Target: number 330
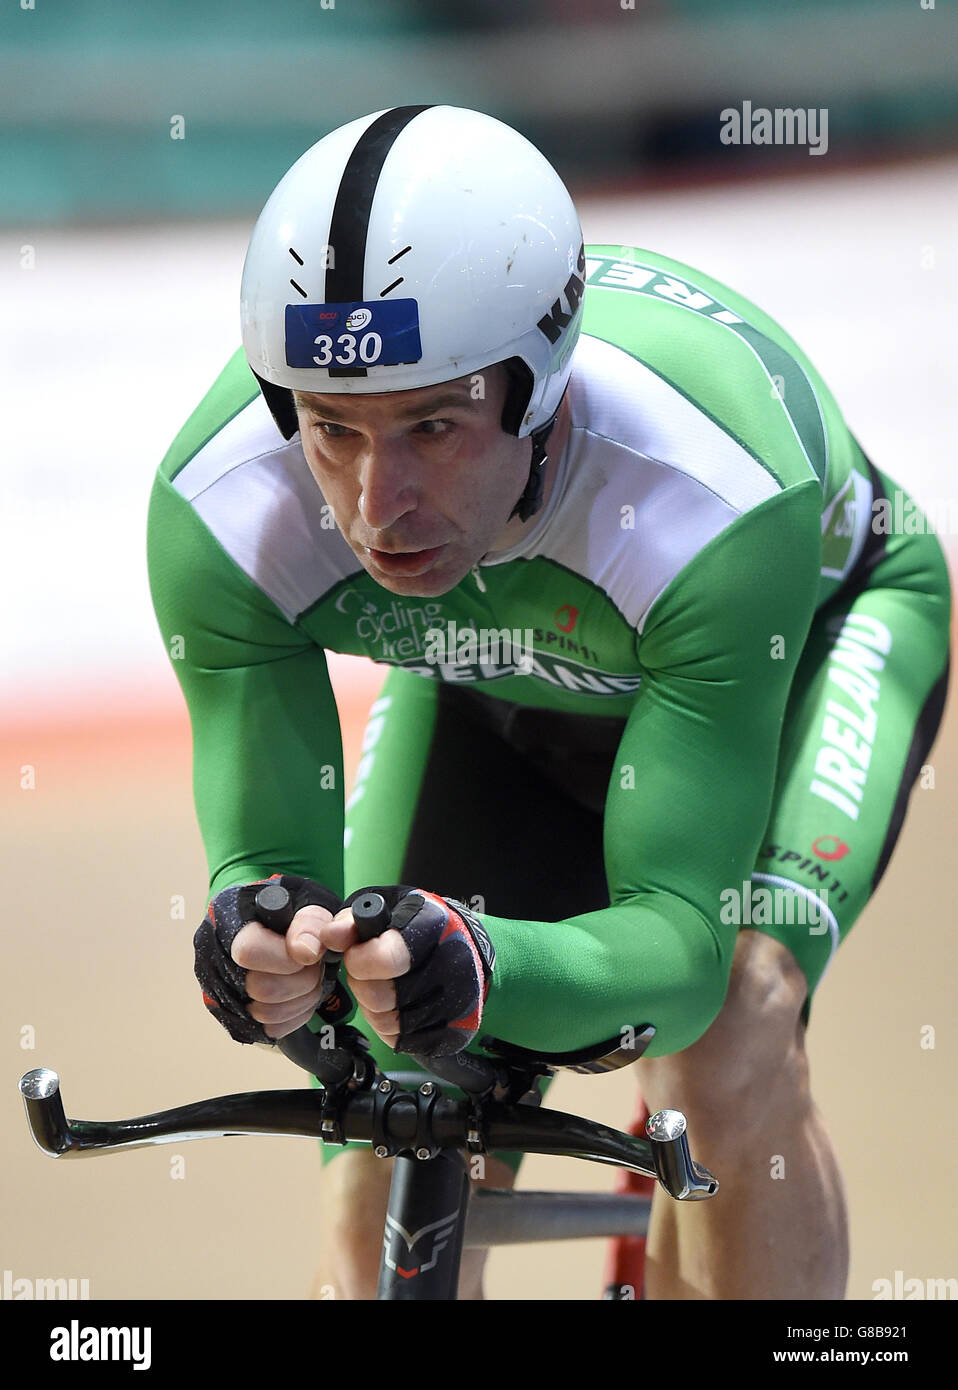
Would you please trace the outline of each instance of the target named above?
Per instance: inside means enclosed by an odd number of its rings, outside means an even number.
[[[356,361],[357,356],[362,363],[367,364],[375,362],[382,353],[382,336],[375,332],[365,333],[357,342],[355,335],[348,333],[341,334],[335,341],[339,351],[333,352],[333,339],[328,335],[318,335],[313,342],[320,350],[320,355],[313,355],[313,361],[320,366],[324,366],[334,362],[340,365],[348,365]]]

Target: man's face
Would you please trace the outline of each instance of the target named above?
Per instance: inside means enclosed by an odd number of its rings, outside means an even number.
[[[503,433],[500,423],[508,378],[505,368],[498,364],[470,377],[415,390],[365,395],[294,393],[305,458],[346,540],[374,581],[397,594],[426,597],[443,594],[460,582],[482,555],[494,547],[528,478],[532,444]]]

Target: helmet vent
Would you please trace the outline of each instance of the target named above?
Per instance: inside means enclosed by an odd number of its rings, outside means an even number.
[[[402,256],[412,249],[410,244],[397,253],[387,261],[387,265],[391,265]]]
[[[383,297],[389,293],[404,281],[405,277],[401,276],[388,286],[380,292],[380,297]]]
[[[306,292],[296,281],[291,278],[289,282],[298,293],[305,299],[308,297]],[[289,252],[301,267],[305,264],[303,258],[299,256],[295,249],[290,246]]]

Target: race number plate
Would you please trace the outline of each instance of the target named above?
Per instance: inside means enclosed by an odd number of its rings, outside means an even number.
[[[416,362],[422,358],[417,302],[413,297],[386,301],[287,305],[285,319],[286,359],[288,366],[298,368],[316,367],[358,369],[374,366]]]

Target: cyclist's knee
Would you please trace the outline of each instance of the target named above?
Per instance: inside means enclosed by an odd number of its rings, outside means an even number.
[[[759,1129],[778,1104],[793,1109],[809,1101],[808,1066],[801,1015],[807,992],[807,982],[792,953],[775,939],[748,928],[739,932],[728,991],[720,1013],[700,1039],[682,1052],[640,1062],[640,1084],[651,1109],[667,1106],[685,1110],[690,1120],[707,1123],[714,1115],[717,1126],[741,1134],[743,1130]]]
[[[369,1151],[345,1150],[324,1165],[321,1186],[322,1212],[322,1267],[316,1283],[332,1290],[324,1296],[351,1300],[375,1299],[392,1165],[391,1160],[378,1159]]]

